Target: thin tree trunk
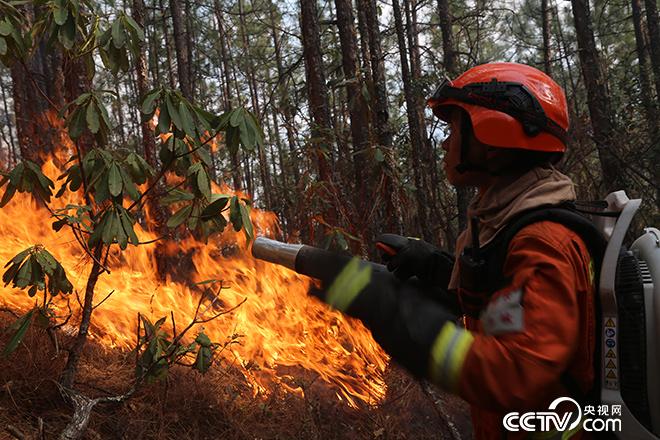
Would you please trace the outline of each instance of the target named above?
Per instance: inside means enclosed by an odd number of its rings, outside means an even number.
[[[652,63],[651,63],[654,74],[656,90],[656,99],[660,99],[660,28],[659,24],[657,0],[645,0],[645,5],[649,39],[649,44]]]
[[[415,194],[417,202],[417,224],[421,232],[424,239],[428,241],[432,241],[432,234],[428,214],[428,207],[424,177],[424,169],[422,162],[424,143],[422,136],[419,130],[420,124],[415,111],[416,106],[411,76],[408,61],[408,55],[406,45],[406,40],[399,0],[392,1],[394,19],[400,56],[401,68],[406,104],[406,110],[409,127],[411,147],[411,153],[413,173],[413,178],[416,190]]]
[[[310,111],[313,126],[312,135],[318,170],[320,182],[331,183],[331,170],[330,163],[332,155],[332,141],[333,133],[328,102],[328,95],[320,44],[320,30],[318,21],[316,0],[300,0],[301,16],[301,25],[306,77]]]
[[[190,0],[185,0],[185,24],[186,34],[185,38],[187,57],[188,77],[190,85],[190,92],[191,100],[194,101],[195,95],[196,72],[197,64],[195,61],[195,54],[194,50],[195,46],[194,42],[195,40],[193,22],[193,15],[191,9],[191,4]]]
[[[448,0],[437,0],[440,21],[440,25],[442,37],[443,51],[443,63],[446,71],[449,77],[454,78],[459,74],[458,70],[456,56],[456,49],[452,27],[453,19]],[[459,230],[464,230],[467,225],[467,208],[473,193],[471,189],[464,187],[456,187],[456,204],[458,216],[458,226]],[[447,235],[454,231],[448,231]]]
[[[268,167],[268,162],[264,145],[258,146],[259,162],[259,167],[260,175],[264,192],[264,204],[266,209],[271,209],[272,201],[270,198],[272,191],[272,186],[270,173]],[[254,66],[252,62],[247,62],[247,74],[251,99],[254,112],[260,117],[263,117],[259,103],[256,76],[254,70]],[[239,19],[240,31],[243,48],[243,55],[249,58],[250,50],[247,38],[247,33],[245,21],[245,13],[243,0],[238,0],[239,12]]]
[[[649,39],[650,53],[651,51],[652,68],[654,75],[656,92],[655,97],[656,109],[658,108],[657,103],[660,102],[660,30],[658,14],[657,0],[645,0],[646,11]],[[656,206],[660,208],[660,180],[660,165],[660,142],[658,142],[657,131],[655,133],[655,142],[651,154],[651,163],[654,171],[653,174],[654,181],[656,182]]]
[[[367,163],[371,163],[369,145],[369,110],[362,92],[362,83],[357,56],[357,46],[351,0],[335,0],[337,18],[342,56],[342,64],[347,95],[350,118],[350,128],[353,147],[353,160],[355,184],[354,201],[358,216],[357,226],[366,242],[370,241],[370,232],[368,214],[372,211],[371,207],[364,203],[367,187],[373,187],[372,176]]]
[[[653,87],[650,77],[649,67],[648,42],[645,24],[642,17],[642,11],[641,0],[631,0],[633,24],[634,24],[636,43],[636,49],[638,57],[638,62],[641,91],[641,97],[645,110],[649,135],[649,139],[653,142],[657,141],[658,131],[658,123],[656,111],[657,111],[655,101],[652,93],[649,93]]]
[[[582,72],[586,87],[588,104],[593,132],[594,141],[598,151],[602,172],[602,187],[608,192],[625,188],[621,176],[621,165],[617,160],[614,150],[616,141],[614,128],[611,117],[613,115],[611,103],[593,33],[588,0],[571,0],[577,36]]]
[[[99,276],[102,272],[102,268],[97,262],[102,258],[103,245],[98,245],[93,250],[94,256],[94,260],[91,271],[86,284],[81,320],[78,333],[70,350],[63,373],[61,381],[62,386],[69,389],[73,388],[74,383],[81,354],[86,342],[91,321],[91,317],[93,310],[93,304],[95,289]]]
[[[225,111],[232,110],[232,98],[230,68],[230,60],[227,47],[227,35],[224,28],[221,6],[219,0],[214,0],[214,10],[218,27],[219,41],[221,53],[222,68],[224,76],[225,87],[224,91],[225,103]],[[242,169],[238,153],[238,149],[230,152],[231,170],[233,186],[235,190],[240,190],[244,188],[243,181]]]
[[[184,28],[181,5],[181,0],[170,0],[170,10],[172,17],[173,30],[176,53],[177,65],[177,71],[180,89],[183,94],[187,99],[192,100],[192,90],[189,73],[189,58],[187,40],[187,34]]]
[[[4,82],[0,80],[0,90],[2,94],[3,109],[5,113],[7,120],[7,126],[9,133],[9,151],[8,157],[10,166],[14,166],[16,163],[16,145],[14,140],[14,136],[13,132],[14,128],[14,124],[12,124],[8,107],[7,95]]]
[[[549,6],[549,0],[541,0],[542,31],[543,51],[542,49],[544,69],[545,73],[552,77],[552,70],[551,61],[552,57],[550,44],[551,40],[550,36],[551,20],[551,9]]]
[[[168,23],[166,17],[166,10],[164,6],[163,0],[158,0],[161,14],[161,18],[163,30],[163,38],[166,51],[167,72],[168,76],[169,87],[173,89],[176,88],[176,84],[174,76],[173,60],[174,56],[170,42],[168,28]]]
[[[297,164],[296,141],[294,130],[294,126],[293,107],[290,100],[289,93],[285,85],[290,75],[285,73],[284,64],[282,59],[280,39],[276,23],[274,11],[275,6],[271,4],[269,10],[269,14],[271,22],[272,36],[275,53],[279,87],[279,93],[281,101],[282,113],[284,119],[284,123],[287,135],[287,139],[290,159],[289,158],[290,170],[293,175],[296,187],[300,180],[300,175]],[[288,78],[285,79],[285,74]]]

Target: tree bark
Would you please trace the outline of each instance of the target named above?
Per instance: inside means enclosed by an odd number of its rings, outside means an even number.
[[[369,141],[369,110],[362,92],[362,80],[359,68],[357,53],[357,40],[355,31],[351,0],[335,0],[337,18],[342,56],[342,65],[346,87],[350,120],[350,128],[353,147],[353,158],[355,185],[355,206],[358,211],[358,226],[362,233],[367,233],[368,226],[366,217],[371,210],[369,206],[363,203],[365,199],[367,187],[371,187],[371,175],[367,160],[370,156]]]
[[[264,205],[267,210],[271,209],[272,203],[271,197],[272,191],[272,185],[270,173],[268,166],[268,162],[264,145],[258,146],[259,162],[259,170],[264,193]],[[258,91],[254,66],[251,60],[248,60],[246,68],[252,105],[253,110],[258,117],[263,117],[258,98]],[[239,19],[240,31],[243,48],[243,53],[244,57],[249,57],[250,53],[250,49],[247,38],[247,31],[245,21],[245,13],[243,0],[238,0],[239,12]]]
[[[450,78],[454,78],[459,74],[458,70],[456,56],[456,48],[454,40],[452,25],[453,20],[448,0],[438,0],[438,12],[440,19],[440,25],[442,37],[443,53],[443,63],[447,73]],[[464,230],[467,226],[467,208],[473,193],[471,189],[463,187],[456,187],[456,204],[458,216],[458,226],[459,230]]]
[[[651,63],[655,81],[655,107],[657,116],[658,103],[660,100],[660,30],[658,14],[657,0],[645,0],[646,11],[649,39],[649,43],[652,63]],[[656,206],[660,209],[660,185],[657,183],[660,182],[660,154],[660,142],[658,142],[657,117],[656,115],[656,130],[654,134],[654,145],[651,154],[651,162],[653,170],[653,177],[656,184]]]
[[[300,0],[302,40],[303,44],[303,52],[310,111],[312,122],[312,138],[317,140],[313,142],[317,161],[319,181],[331,183],[331,174],[330,159],[332,155],[332,141],[333,133],[328,102],[328,94],[320,45],[320,30],[318,21],[316,0]]]
[[[424,239],[428,241],[432,241],[432,231],[428,215],[428,205],[424,177],[424,167],[422,162],[424,143],[420,130],[420,124],[415,111],[416,106],[414,94],[414,90],[408,62],[408,53],[406,45],[406,39],[399,0],[393,0],[392,5],[400,57],[401,68],[409,129],[410,136],[413,177],[415,188],[415,195],[417,203],[417,222],[419,230]]]
[[[170,10],[172,17],[173,30],[177,63],[177,70],[179,85],[183,94],[187,99],[192,100],[192,90],[189,73],[189,58],[187,41],[187,35],[185,31],[182,14],[181,4],[181,0],[170,0]]]
[[[660,29],[658,15],[658,8],[656,0],[645,0],[645,5],[649,39],[649,44],[652,63],[652,69],[654,74],[656,91],[656,100],[660,100]]]
[[[552,57],[550,44],[551,40],[550,36],[551,20],[551,10],[548,4],[549,0],[541,0],[542,31],[543,49],[543,64],[545,73],[552,77],[552,72],[551,59]]]
[[[301,178],[297,164],[296,139],[294,129],[294,110],[287,90],[285,85],[291,75],[285,71],[281,50],[281,44],[274,10],[275,6],[271,4],[269,10],[269,15],[271,23],[272,37],[275,54],[278,77],[280,102],[280,105],[286,131],[289,154],[289,159],[287,169],[291,171],[294,178],[294,182],[297,187]]]
[[[166,52],[167,72],[169,87],[173,89],[176,88],[176,84],[174,76],[174,70],[172,61],[174,57],[169,39],[168,24],[165,13],[166,10],[164,6],[163,0],[158,0],[159,4],[159,8],[161,13],[161,18],[163,30],[163,41],[165,46]]]
[[[640,83],[641,89],[641,97],[645,111],[649,135],[649,139],[653,142],[657,139],[658,133],[658,123],[656,111],[657,111],[655,101],[651,92],[653,87],[650,77],[647,30],[642,15],[642,11],[641,0],[631,0],[633,24],[634,24]]]
[[[232,81],[230,71],[230,58],[228,53],[227,36],[224,27],[221,6],[219,0],[214,0],[214,10],[218,27],[219,41],[221,53],[222,70],[224,75],[225,83],[224,95],[225,101],[225,111],[231,110],[233,105],[232,100],[232,92],[231,87]],[[242,169],[238,153],[238,148],[234,151],[230,151],[231,170],[233,186],[235,190],[241,190],[243,187],[243,178]]]
[[[586,87],[588,105],[593,133],[593,137],[599,156],[602,172],[602,187],[608,192],[625,188],[621,177],[621,166],[616,157],[614,150],[616,141],[615,136],[615,131],[612,120],[613,115],[611,102],[595,41],[593,33],[588,0],[571,0],[578,44],[581,69]]]

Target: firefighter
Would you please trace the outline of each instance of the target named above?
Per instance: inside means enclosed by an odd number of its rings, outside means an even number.
[[[565,151],[569,121],[564,91],[548,76],[535,68],[515,63],[489,63],[472,68],[454,80],[442,83],[428,102],[436,116],[448,123],[450,134],[443,143],[445,172],[449,182],[456,187],[477,187],[477,193],[468,208],[469,227],[458,238],[455,249],[456,261],[426,242],[385,234],[379,238],[379,247],[389,253],[388,267],[398,277],[394,285],[382,275],[353,260],[335,278],[326,280],[315,294],[335,307],[363,321],[371,330],[376,340],[402,365],[419,377],[425,377],[471,404],[475,438],[524,438],[529,432],[506,432],[502,419],[508,412],[544,411],[559,396],[585,396],[594,385],[595,322],[596,318],[593,265],[587,245],[575,231],[553,220],[536,221],[519,229],[504,246],[497,241],[520,214],[539,207],[558,205],[575,199],[574,183],[553,166]],[[580,425],[571,432],[557,433],[558,438],[580,438]]]

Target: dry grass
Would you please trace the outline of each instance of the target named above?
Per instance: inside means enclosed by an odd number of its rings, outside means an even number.
[[[94,410],[86,438],[93,439],[384,439],[452,438],[445,420],[417,382],[395,367],[387,372],[388,396],[379,406],[353,409],[336,399],[332,388],[306,371],[286,371],[304,391],[301,395],[286,393],[282,386],[274,386],[269,396],[255,396],[244,378],[241,368],[220,362],[206,376],[180,366],[171,371],[166,380],[146,386],[125,403],[99,405]],[[0,439],[13,438],[6,429],[9,424],[30,438],[37,432],[39,419],[43,419],[45,439],[56,438],[69,420],[71,410],[61,397],[55,383],[64,365],[65,355],[56,353],[52,343],[43,330],[28,331],[25,341],[9,359],[0,359],[1,382],[0,401]],[[128,390],[133,372],[134,356],[130,353],[106,350],[91,343],[84,355],[76,387],[91,397],[120,394]],[[461,438],[470,438],[466,406],[458,399],[450,398],[447,403],[451,417],[462,432]]]

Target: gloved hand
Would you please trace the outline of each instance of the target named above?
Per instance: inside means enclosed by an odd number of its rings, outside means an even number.
[[[392,357],[418,377],[426,377],[429,373],[429,356],[441,329],[449,322],[449,327],[454,328],[457,315],[445,306],[428,298],[424,288],[415,280],[403,281],[387,272],[376,272],[369,264],[354,258],[341,270],[333,280],[322,280],[320,288],[315,286],[310,289],[310,293],[339,310],[362,321],[372,332],[374,338]]]
[[[377,238],[376,247],[383,252],[383,259],[387,266],[388,270],[392,271],[396,277],[405,280],[416,275],[418,279],[429,286],[440,287],[446,290],[454,264],[454,256],[420,239],[408,238],[393,234],[382,234]]]

